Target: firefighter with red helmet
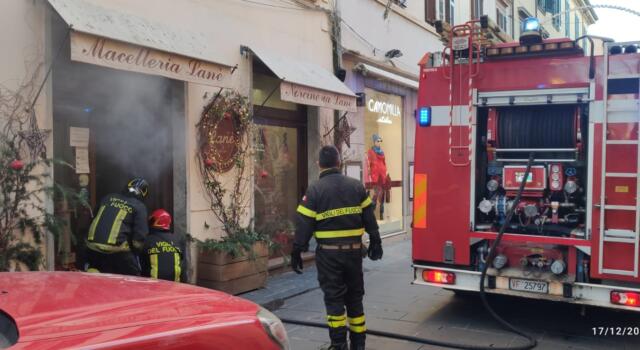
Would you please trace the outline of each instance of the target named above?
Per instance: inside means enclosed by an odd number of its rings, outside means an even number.
[[[320,179],[310,185],[297,210],[296,232],[291,257],[291,264],[294,271],[301,273],[302,265],[301,253],[308,250],[309,241],[313,235],[318,245],[316,252],[316,262],[319,283],[324,295],[331,345],[330,349],[347,350],[347,333],[353,350],[365,349],[365,335],[366,329],[363,303],[364,287],[362,262],[363,250],[362,236],[365,231],[370,235],[370,245],[367,252],[370,259],[377,260],[382,258],[383,252],[377,223],[373,213],[374,207],[361,182],[343,175],[340,170],[340,158],[338,150],[332,146],[324,146],[320,151],[318,164],[321,170]]]
[[[185,242],[181,237],[171,232],[172,217],[165,209],[158,209],[153,212],[149,218],[149,224],[150,232],[145,241],[140,257],[140,261],[142,269],[142,276],[179,282],[187,282],[185,256]]]
[[[147,209],[142,201],[148,194],[148,182],[140,177],[130,180],[122,193],[114,193],[106,195],[100,202],[97,212],[91,223],[86,240],[88,271],[132,275],[140,275],[140,267],[135,252],[140,250],[148,233],[147,218]]]

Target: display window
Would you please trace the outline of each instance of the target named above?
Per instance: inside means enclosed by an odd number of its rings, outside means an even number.
[[[375,215],[382,235],[403,230],[403,197],[404,193],[402,184],[403,172],[403,150],[404,146],[403,133],[403,100],[401,96],[382,93],[371,89],[365,89],[366,98],[364,119],[365,147],[365,153],[363,157],[363,178],[365,186],[375,206]]]

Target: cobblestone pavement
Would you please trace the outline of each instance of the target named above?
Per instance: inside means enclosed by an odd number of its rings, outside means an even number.
[[[517,344],[523,340],[502,329],[485,311],[477,297],[459,297],[448,291],[430,287],[410,285],[413,275],[410,258],[412,242],[405,240],[398,242],[385,244],[385,255],[381,261],[365,261],[365,282],[366,286],[365,305],[368,328],[446,341],[455,341],[497,347]],[[626,336],[594,336],[592,327],[605,326],[627,326],[640,327],[640,314],[590,308],[583,317],[580,313],[580,308],[574,305],[504,297],[493,297],[491,303],[501,316],[539,339],[539,346],[535,349],[640,349],[640,337]],[[241,295],[276,310],[278,317],[324,322],[325,316],[322,294],[317,285],[315,268],[305,266],[304,274],[286,273],[272,278],[265,289]],[[328,344],[328,332],[324,329],[287,325],[293,350],[319,349]],[[368,349],[410,350],[415,349],[440,349],[432,346],[368,336]]]

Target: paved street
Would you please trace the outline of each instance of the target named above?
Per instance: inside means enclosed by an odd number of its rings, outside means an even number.
[[[454,296],[451,292],[429,287],[409,285],[413,274],[410,268],[410,240],[385,244],[385,256],[381,262],[366,261],[366,290],[365,303],[368,328],[446,341],[458,341],[476,345],[499,346],[513,345],[522,340],[503,330],[485,312],[478,298]],[[496,297],[491,299],[498,312],[507,319],[539,339],[539,349],[640,349],[640,337],[608,337],[592,335],[592,326],[640,326],[640,316],[633,314],[597,309],[588,309],[585,317],[580,315],[580,309],[576,306],[545,302]],[[305,267],[305,275],[300,276],[290,273],[276,277],[280,286],[286,280],[287,288],[295,289],[302,280],[308,292],[271,304],[272,307],[279,307],[276,312],[280,317],[324,322],[325,317],[321,291],[316,288],[315,269]],[[328,332],[323,329],[287,325],[293,349],[300,350],[321,348],[328,343]],[[368,349],[439,349],[431,346],[369,336]]]

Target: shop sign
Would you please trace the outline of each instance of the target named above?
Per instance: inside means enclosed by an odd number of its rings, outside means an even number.
[[[207,135],[203,135],[210,141],[204,145],[203,152],[205,159],[205,164],[213,168],[218,172],[223,173],[232,169],[235,163],[235,158],[239,151],[239,131],[233,117],[228,118],[221,118],[214,124],[210,125],[211,127],[204,131]]]
[[[400,96],[390,95],[367,89],[367,101],[366,106],[368,113],[371,113],[377,116],[377,122],[383,124],[393,124],[394,119],[402,117],[402,108],[401,106],[402,100]]]
[[[229,87],[230,81],[231,67],[216,64],[188,57],[112,40],[101,37],[73,31],[71,35],[71,60],[118,69],[162,76],[169,78],[201,84],[222,87]]]
[[[280,87],[281,97],[283,101],[328,108],[352,112],[357,112],[356,97],[327,91],[305,86],[287,82],[282,82]]]

